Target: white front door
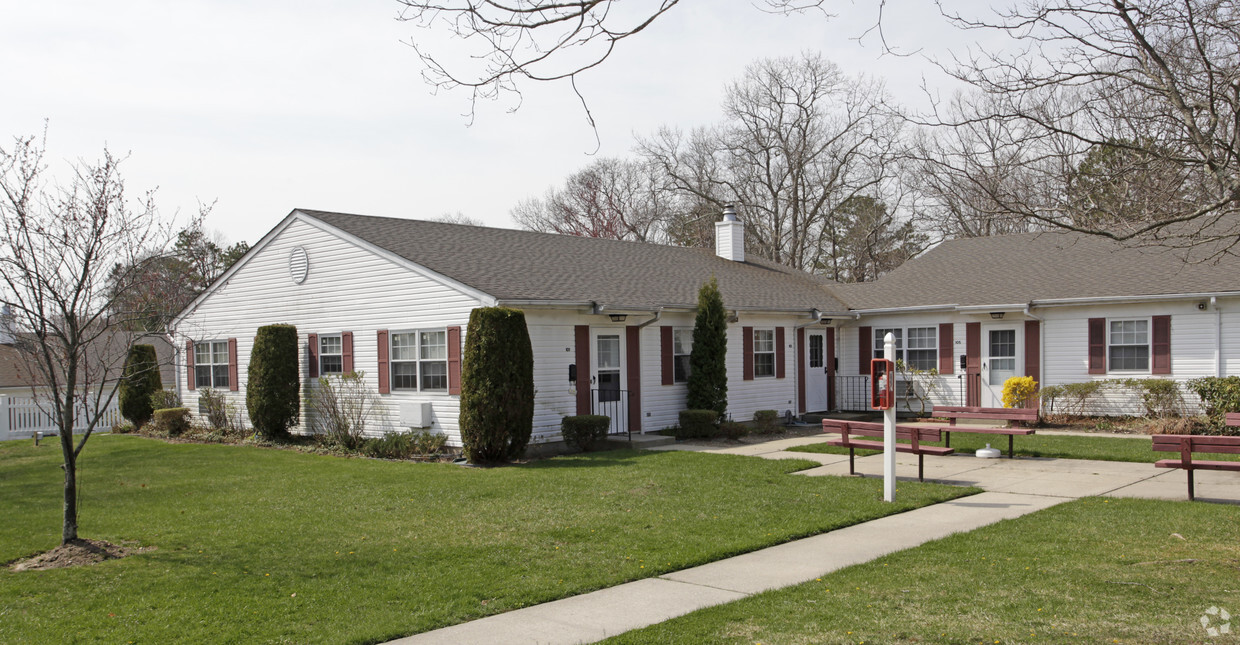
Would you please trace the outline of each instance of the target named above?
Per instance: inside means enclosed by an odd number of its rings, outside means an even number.
[[[592,413],[609,416],[611,420],[610,433],[622,432],[627,429],[628,403],[628,393],[625,388],[624,349],[624,329],[605,328],[599,329],[591,328],[591,332],[594,357],[592,363],[591,386]]]
[[[828,407],[828,380],[826,358],[826,332],[822,330],[811,330],[807,332],[805,381],[805,400],[806,412],[826,411]]]
[[[993,324],[983,326],[982,351],[982,399],[981,403],[983,407],[1003,407],[1002,394],[1003,385],[1007,379],[1023,374],[1023,324]]]

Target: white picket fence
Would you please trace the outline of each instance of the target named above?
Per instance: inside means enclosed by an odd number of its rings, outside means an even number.
[[[0,440],[31,438],[37,431],[46,434],[58,434],[59,428],[50,415],[42,409],[34,398],[0,395]],[[96,427],[96,431],[106,431],[122,420],[117,401],[114,397],[111,404],[101,415]],[[75,432],[84,431],[90,418],[79,412],[75,424]],[[43,405],[50,410],[50,405]]]

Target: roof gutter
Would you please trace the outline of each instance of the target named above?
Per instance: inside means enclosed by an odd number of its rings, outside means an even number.
[[[1223,291],[1219,292],[1205,292],[1178,294],[1162,294],[1131,296],[1090,297],[1037,300],[1030,301],[1029,305],[1038,307],[1057,306],[1068,306],[1099,303],[1139,303],[1143,302],[1203,299],[1240,296],[1240,291]]]
[[[801,329],[821,323],[828,325],[831,319],[823,312],[815,308],[811,310],[811,316],[812,320],[809,322],[795,326],[794,329]],[[822,323],[825,319],[826,323]]]

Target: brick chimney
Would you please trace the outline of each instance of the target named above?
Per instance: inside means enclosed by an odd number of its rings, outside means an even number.
[[[733,204],[727,204],[723,212],[723,220],[715,223],[716,239],[716,254],[720,257],[733,261],[740,262],[745,262],[744,235],[744,224],[737,219],[736,210]]]

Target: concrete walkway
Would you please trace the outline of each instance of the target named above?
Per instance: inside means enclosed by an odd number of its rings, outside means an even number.
[[[1186,499],[1184,472],[1156,470],[1151,464],[1030,458],[984,460],[965,455],[926,458],[926,479],[950,484],[979,486],[986,493],[922,508],[684,570],[510,612],[393,641],[399,645],[465,643],[524,644],[572,644],[593,642],[630,630],[662,622],[702,608],[734,601],[757,593],[810,581],[836,570],[957,533],[1031,513],[1078,497],[1101,495]],[[709,445],[678,444],[657,449],[748,455],[772,459],[796,458],[817,461],[820,466],[797,474],[808,476],[848,474],[848,456],[789,452],[790,447],[824,441],[816,436],[720,449]],[[1197,497],[1240,504],[1240,473],[1198,472]],[[882,476],[881,454],[856,459],[858,474]],[[916,457],[899,454],[896,467],[902,481],[915,480]]]

